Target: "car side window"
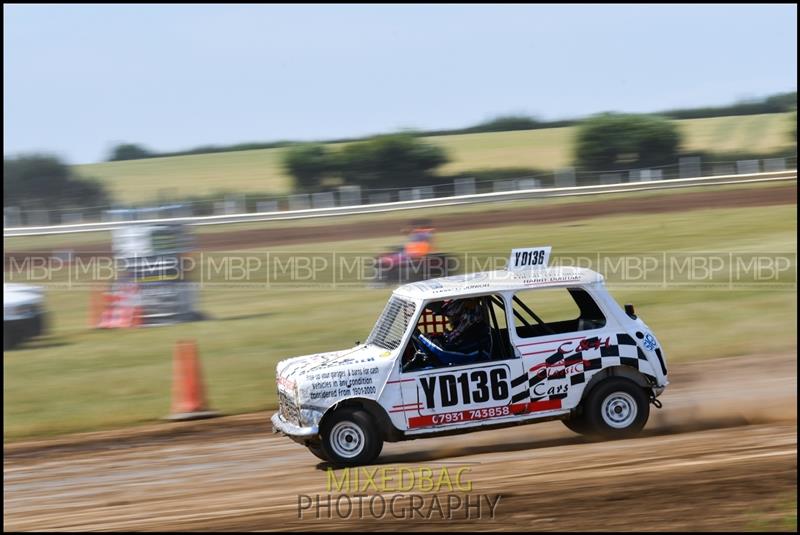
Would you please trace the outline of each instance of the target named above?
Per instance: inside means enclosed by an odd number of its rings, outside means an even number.
[[[503,300],[500,295],[485,296],[429,302],[422,310],[411,338],[403,354],[401,369],[406,372],[454,366],[512,358],[514,354],[509,340],[507,322]]]
[[[581,288],[546,288],[542,289],[520,291],[515,294],[513,300],[514,325],[517,336],[521,338],[528,338],[603,328],[606,323],[605,317],[591,295]]]

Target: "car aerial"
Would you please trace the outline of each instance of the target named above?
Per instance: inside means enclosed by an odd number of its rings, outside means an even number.
[[[12,349],[24,341],[44,333],[45,325],[44,299],[41,287],[14,283],[4,283],[3,291],[4,311],[4,351]]]
[[[559,419],[572,431],[613,439],[634,436],[646,425],[651,403],[660,408],[658,398],[668,384],[665,357],[657,338],[629,304],[622,309],[610,295],[599,272],[577,267],[547,267],[550,248],[514,249],[507,269],[453,276],[406,284],[395,289],[366,341],[349,349],[292,358],[278,362],[276,373],[279,409],[271,418],[273,429],[306,446],[316,457],[341,466],[369,464],[380,454],[383,443]],[[441,352],[436,346],[461,327],[454,326],[451,310],[468,304],[484,338],[474,341],[479,349],[468,353],[471,360],[457,360],[467,353]]]

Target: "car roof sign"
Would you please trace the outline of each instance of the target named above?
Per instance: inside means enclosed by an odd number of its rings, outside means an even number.
[[[539,246],[541,247],[523,248],[518,248],[512,249],[509,260],[507,269],[510,271],[520,269],[543,268],[548,266],[551,246]]]

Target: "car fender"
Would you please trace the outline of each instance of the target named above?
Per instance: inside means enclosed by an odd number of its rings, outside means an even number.
[[[604,368],[593,375],[583,390],[581,397],[581,401],[586,398],[591,390],[601,382],[607,378],[612,377],[622,377],[630,380],[639,386],[646,389],[652,389],[655,385],[648,380],[644,373],[630,366],[622,365],[617,365]]]
[[[350,397],[338,401],[332,405],[326,410],[321,419],[318,427],[322,429],[326,421],[334,412],[345,407],[358,408],[369,413],[375,422],[378,429],[384,440],[392,442],[397,441],[402,439],[403,435],[402,431],[396,428],[393,424],[385,408],[375,400],[361,397]]]

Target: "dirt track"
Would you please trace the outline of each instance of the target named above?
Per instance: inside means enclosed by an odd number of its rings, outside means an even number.
[[[405,519],[357,519],[328,519],[324,505],[321,520],[315,520],[313,507],[298,520],[298,495],[328,495],[326,467],[295,443],[269,433],[266,413],[175,425],[163,424],[114,433],[101,433],[4,446],[4,528],[8,530],[132,530],[423,529],[604,530],[703,530],[742,529],[797,493],[796,354],[705,361],[671,367],[671,386],[663,398],[665,408],[653,413],[643,438],[616,442],[590,442],[571,433],[558,422],[459,436],[386,445],[379,461],[384,468],[429,466],[433,469],[468,467],[473,497],[486,494],[492,501],[500,497],[492,520],[485,505],[482,520],[465,520],[465,512],[453,511],[453,520]]]

